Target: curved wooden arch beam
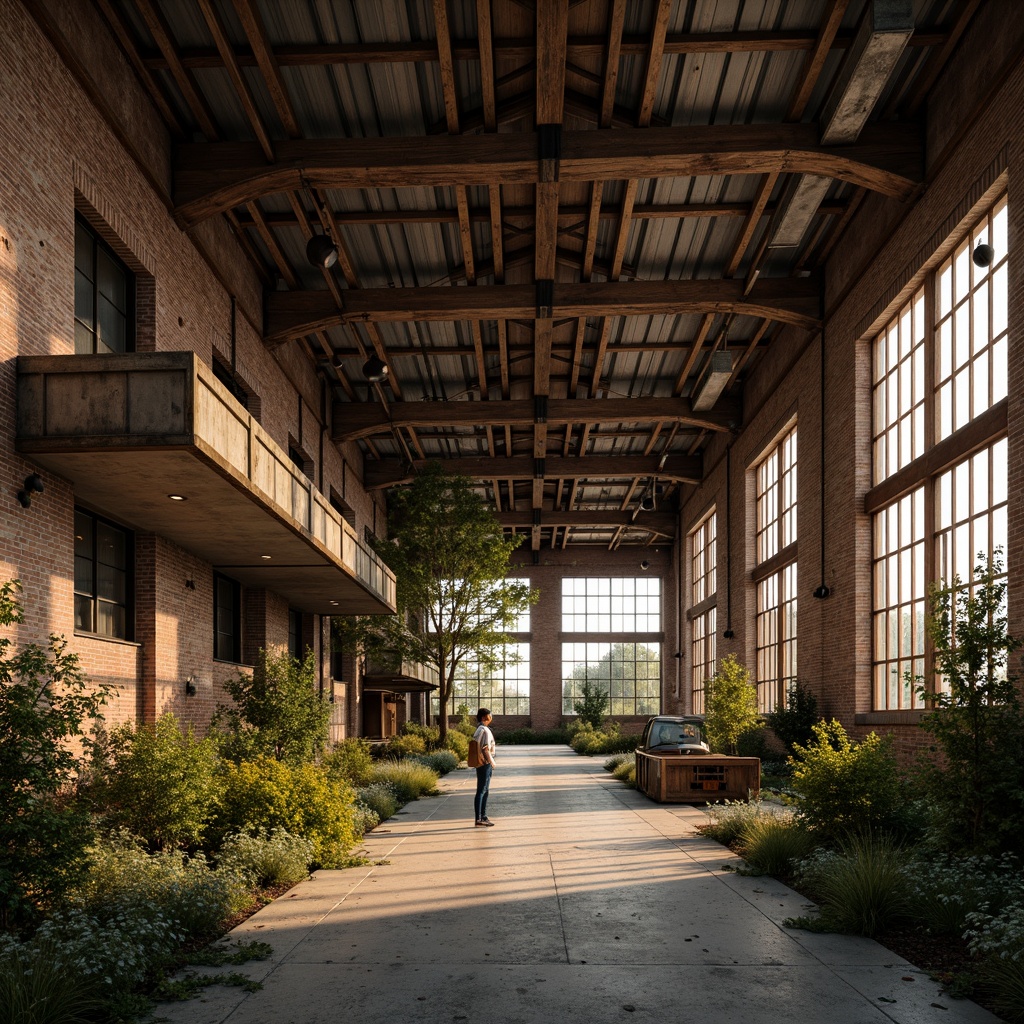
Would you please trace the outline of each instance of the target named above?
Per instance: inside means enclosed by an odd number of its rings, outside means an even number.
[[[377,404],[357,403],[334,403],[332,419],[332,441],[339,442],[357,440],[405,427],[442,429],[476,427],[483,423],[523,427],[535,424],[536,407],[534,400],[508,400],[429,402],[394,402],[386,410]],[[624,423],[673,423],[718,432],[729,432],[739,426],[740,412],[737,404],[722,399],[711,412],[694,412],[690,400],[682,398],[548,399],[545,421],[550,425]]]
[[[344,323],[529,319],[537,318],[536,291],[532,285],[479,285],[475,287],[427,287],[350,289],[342,292],[343,309],[328,291],[270,291],[265,298],[265,343],[270,346]],[[717,280],[554,283],[552,315],[554,319],[593,316],[668,315],[730,313],[774,320],[812,331],[820,325],[820,288],[817,279],[761,279],[749,297],[743,294],[743,282]]]
[[[187,143],[176,147],[174,175],[175,215],[185,228],[266,195],[312,186],[327,189],[513,184],[536,184],[539,180],[538,143],[536,133],[493,133],[474,136],[439,136],[278,141],[274,145],[275,162],[269,164],[257,143]],[[807,173],[832,177],[893,197],[907,199],[920,183],[923,172],[923,142],[919,126],[887,122],[868,126],[854,145],[820,146],[817,124],[667,127],[563,132],[558,180],[578,182],[701,175]]]

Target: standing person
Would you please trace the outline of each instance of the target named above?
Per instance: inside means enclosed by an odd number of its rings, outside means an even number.
[[[474,803],[476,827],[487,827],[495,825],[486,815],[486,808],[492,771],[496,762],[494,757],[495,743],[493,734],[488,727],[493,718],[488,708],[480,708],[477,714],[478,726],[472,738],[478,743],[484,763],[476,768],[477,778],[476,792]]]

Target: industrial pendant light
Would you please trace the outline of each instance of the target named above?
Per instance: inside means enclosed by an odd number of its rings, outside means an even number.
[[[313,235],[306,244],[306,260],[313,266],[319,269],[329,269],[337,262],[339,253],[338,248],[327,235]]]

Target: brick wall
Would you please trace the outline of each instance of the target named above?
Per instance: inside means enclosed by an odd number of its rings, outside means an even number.
[[[124,524],[136,531],[136,629],[133,643],[73,634],[73,532],[74,484],[17,455],[14,449],[16,356],[74,352],[74,223],[77,209],[138,277],[138,349],[194,352],[208,365],[216,353],[259,399],[261,424],[282,448],[292,436],[311,458],[313,482],[327,495],[333,487],[356,510],[357,528],[383,526],[382,506],[361,487],[362,456],[354,445],[339,453],[329,438],[323,382],[297,344],[269,352],[261,342],[262,287],[222,217],[183,233],[169,214],[171,143],[158,115],[93,5],[44,0],[32,5],[0,0],[0,77],[5,87],[0,111],[0,351],[0,579],[21,578],[27,621],[15,631],[18,641],[44,642],[50,632],[66,634],[89,676],[115,684],[120,692],[108,711],[109,721],[148,721],[168,710],[202,730],[224,698],[223,683],[240,668],[213,660],[213,567],[137,523]],[[279,594],[243,588],[243,660],[251,663],[258,649],[288,644],[288,604]],[[26,475],[39,470],[47,488],[24,510],[14,498]],[[351,688],[337,711],[339,733],[356,731],[358,709]],[[322,654],[318,619],[306,616],[304,640]],[[101,514],[124,523],[115,493]],[[188,680],[197,688],[194,697],[185,693]]]

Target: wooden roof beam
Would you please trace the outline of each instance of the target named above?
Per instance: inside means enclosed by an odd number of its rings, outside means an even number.
[[[496,133],[477,136],[292,140],[276,143],[277,164],[268,165],[257,143],[187,143],[176,147],[174,199],[178,221],[187,227],[264,195],[310,186],[321,188],[374,188],[493,184],[535,184],[540,181],[539,146],[537,133]],[[923,150],[919,126],[894,123],[868,125],[855,145],[821,146],[816,124],[695,126],[604,131],[563,131],[559,175],[562,182],[732,174],[803,173],[827,175],[896,198],[909,198],[920,182]]]
[[[393,402],[386,410],[377,405],[344,403],[335,404],[333,412],[333,440],[337,442],[369,437],[403,427],[442,428],[477,428],[483,423],[530,427],[536,422],[537,408],[533,400],[492,400],[485,403],[472,401],[430,402]],[[682,398],[605,399],[548,399],[544,416],[549,426],[573,423],[604,424],[669,422],[727,433],[739,425],[739,411],[734,402],[720,401],[712,411],[694,414],[690,401]]]
[[[702,480],[702,459],[698,456],[673,455],[664,459],[659,455],[618,455],[614,456],[549,456],[544,459],[543,480],[586,479],[631,479],[637,476],[669,482],[695,484]],[[535,459],[529,456],[483,457],[468,456],[443,460],[448,471],[479,480],[490,480],[495,477],[508,480],[528,480],[536,478],[538,467]],[[423,470],[432,459],[413,462],[411,466],[398,458],[365,463],[363,482],[366,490],[378,490],[411,482],[417,472]],[[342,403],[334,408],[345,408]]]
[[[535,320],[537,292],[533,285],[487,285],[474,287],[434,287],[349,289],[343,293],[344,307],[341,311],[327,291],[268,292],[265,299],[265,343],[273,345],[342,323],[518,319]],[[754,292],[744,297],[742,282],[721,280],[572,283],[555,282],[552,287],[552,315],[554,319],[594,316],[679,315],[698,313],[733,313],[776,320],[807,329],[816,329],[820,321],[820,289],[814,277],[802,279],[760,279]]]

